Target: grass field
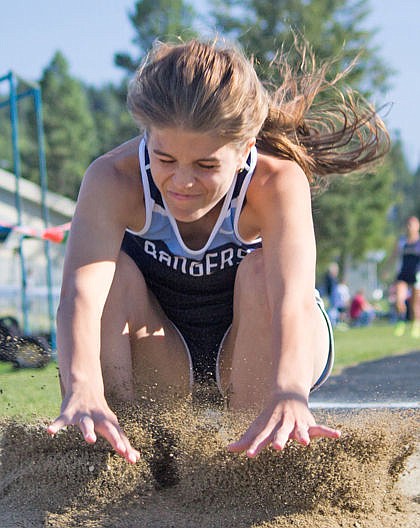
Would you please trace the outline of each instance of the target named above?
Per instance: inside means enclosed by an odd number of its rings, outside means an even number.
[[[345,367],[355,365],[362,362],[371,361],[392,355],[397,355],[420,349],[420,340],[411,338],[408,329],[405,336],[399,337],[394,336],[395,326],[379,322],[371,326],[362,328],[352,328],[345,331],[337,329],[335,333],[336,355],[333,373],[337,373]]]
[[[16,369],[9,363],[0,363],[0,417],[19,417],[25,420],[35,419],[40,416],[52,418],[58,414],[61,400],[60,396],[57,365],[53,362],[43,369]],[[336,355],[334,373],[338,373],[343,368],[363,362],[412,351],[420,348],[420,340],[412,338],[408,335],[396,338],[393,334],[394,326],[379,323],[369,327],[335,331]]]

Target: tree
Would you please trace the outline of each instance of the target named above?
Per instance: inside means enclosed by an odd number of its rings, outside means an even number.
[[[74,199],[77,195],[82,177],[87,167],[92,160],[97,149],[96,133],[93,119],[88,105],[88,101],[85,90],[82,84],[70,75],[67,61],[61,52],[56,52],[50,63],[44,71],[40,82],[43,98],[45,141],[47,166],[50,189]]]
[[[95,123],[96,133],[98,145],[96,155],[100,155],[127,140],[137,135],[138,130],[129,113],[125,103],[125,99],[127,91],[127,86],[124,81],[120,87],[110,84],[100,87],[87,87],[87,93],[89,102],[89,106]]]
[[[393,182],[394,176],[387,163],[374,171],[363,175],[340,177],[333,180],[327,192],[315,198],[313,206],[318,253],[318,264],[320,269],[325,268],[328,262],[332,260],[337,260],[343,273],[351,262],[362,260],[368,250],[389,249],[392,245],[393,237],[389,230],[389,214],[393,196]]]
[[[419,219],[420,217],[420,166],[418,166],[416,171],[414,174],[413,195],[414,198],[415,196],[414,209],[414,213]]]
[[[340,59],[335,64],[336,71],[340,71],[347,67],[362,50],[361,61],[348,76],[348,81],[353,87],[357,87],[368,97],[374,92],[385,90],[390,72],[378,55],[372,41],[375,31],[366,29],[363,24],[369,12],[368,0],[219,0],[213,12],[217,27],[225,34],[239,41],[247,53],[255,56],[258,73],[264,78],[271,75],[269,65],[280,49],[290,50],[289,57],[297,63],[301,58],[297,55],[293,55],[293,39],[296,34],[306,40],[312,47],[318,60],[322,62],[333,57]]]
[[[156,39],[176,38],[187,39],[196,35],[194,25],[197,15],[192,5],[181,0],[138,0],[135,5],[133,11],[129,16],[132,24],[136,32],[133,42],[138,48],[139,52],[138,56],[133,57],[127,53],[117,53],[114,60],[117,65],[123,68],[129,73],[134,72],[145,55]]]
[[[394,203],[392,211],[392,219],[398,230],[404,228],[407,219],[410,215],[415,214],[418,208],[420,197],[419,192],[418,176],[410,170],[404,152],[400,136],[397,132],[394,136],[393,145],[388,157],[388,162],[391,169],[395,175],[393,190],[394,199]]]

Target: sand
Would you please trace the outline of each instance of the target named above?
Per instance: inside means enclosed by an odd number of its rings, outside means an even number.
[[[161,409],[156,404],[116,407],[116,411],[133,445],[141,450],[142,459],[133,467],[112,452],[104,441],[100,440],[93,447],[83,443],[79,432],[72,427],[50,439],[45,431],[46,423],[25,424],[10,420],[0,423],[0,527],[110,527],[184,528],[189,527],[218,528],[389,528],[393,527],[416,528],[420,527],[419,452],[418,424],[420,415],[418,410],[392,411],[314,411],[327,424],[340,427],[343,433],[340,440],[317,439],[307,449],[291,443],[281,454],[268,449],[255,459],[227,452],[225,445],[247,427],[250,418],[244,414],[224,412],[183,401]]]

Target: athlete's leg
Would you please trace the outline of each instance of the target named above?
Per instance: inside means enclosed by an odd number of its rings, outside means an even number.
[[[411,306],[413,323],[411,333],[412,337],[420,338],[420,284],[416,283],[412,290],[412,295],[410,300]]]
[[[115,275],[102,317],[101,352],[101,360],[106,396],[113,399],[124,400],[132,400],[151,394],[155,397],[165,396],[168,391],[185,394],[190,390],[190,372],[189,357],[181,337],[166,316],[153,295],[149,292],[142,275],[135,263],[127,254],[121,251],[117,264]]]
[[[399,318],[401,320],[405,319],[407,311],[406,301],[408,296],[408,284],[404,281],[400,280],[396,282],[396,307]]]
[[[395,328],[394,335],[400,337],[404,335],[406,329],[407,309],[407,303],[406,305],[409,290],[408,289],[408,285],[405,281],[399,280],[396,283],[396,308],[398,320]]]
[[[228,395],[230,408],[247,408],[251,406],[264,404],[263,398],[267,396],[274,382],[271,335],[270,323],[271,319],[265,288],[262,255],[262,251],[255,251],[246,257],[239,267],[235,285],[234,317],[232,327],[224,342],[220,356],[219,365],[220,383],[224,392]],[[309,360],[312,364],[312,385],[316,383],[323,372],[328,360],[330,345],[330,335],[325,317],[314,300],[313,309],[309,315],[304,331],[312,333],[311,344],[308,348]]]

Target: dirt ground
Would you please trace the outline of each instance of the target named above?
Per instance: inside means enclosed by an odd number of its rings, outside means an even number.
[[[45,423],[24,424],[11,420],[0,423],[0,528],[24,527],[191,528],[417,528],[420,524],[420,450],[418,430],[420,409],[414,406],[410,409],[316,409],[316,402],[363,402],[418,401],[420,351],[348,369],[332,379],[313,396],[314,413],[321,420],[342,429],[342,438],[337,441],[315,439],[307,449],[291,443],[281,454],[268,449],[255,460],[226,452],[225,445],[247,427],[250,417],[243,414],[223,413],[186,402],[179,402],[163,409],[152,403],[115,409],[133,444],[141,449],[143,459],[135,466],[130,466],[110,451],[105,442],[99,440],[95,446],[83,445],[79,433],[71,428],[52,439],[45,434]]]

